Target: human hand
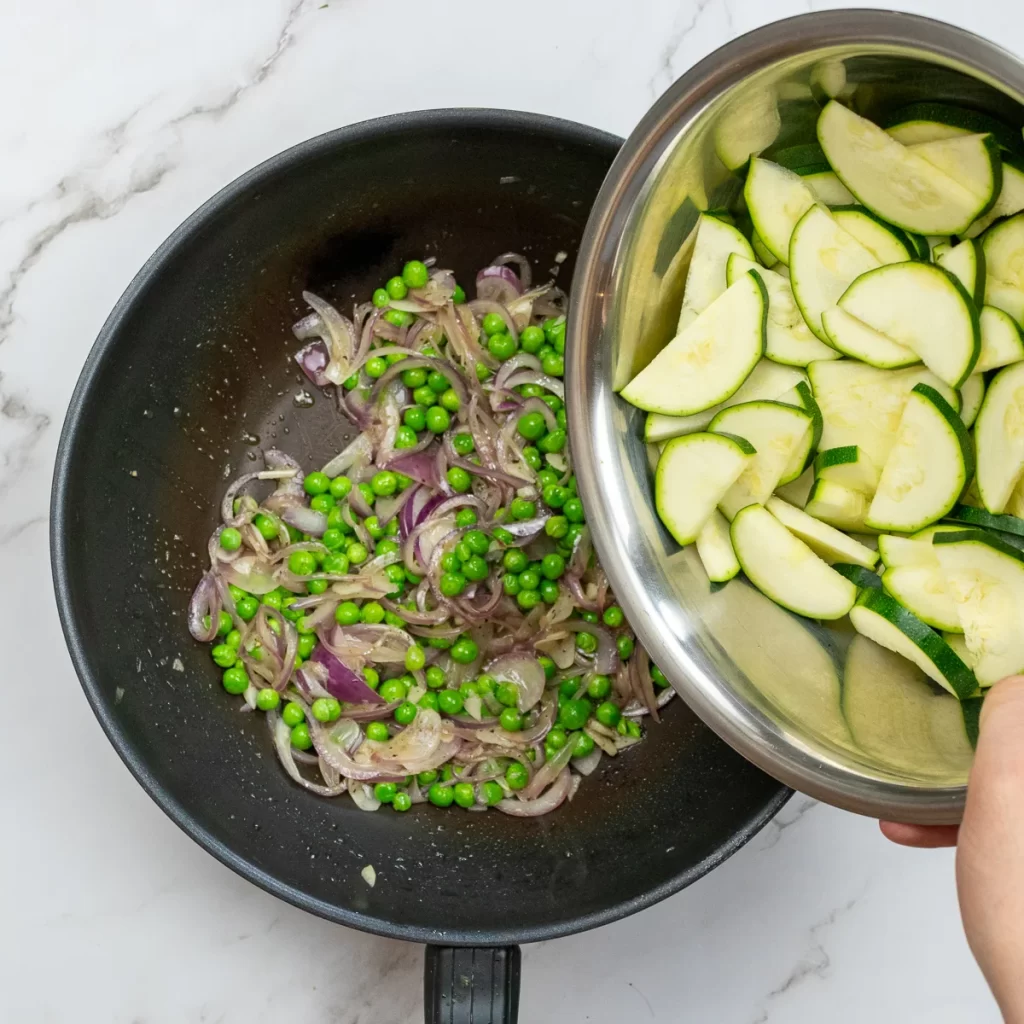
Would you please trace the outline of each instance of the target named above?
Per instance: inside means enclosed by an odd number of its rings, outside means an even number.
[[[1008,1024],[1024,1024],[1024,812],[1024,675],[1005,678],[988,692],[982,708],[979,741],[970,777],[963,821],[960,826],[922,826],[882,822],[881,830],[892,842],[920,848],[957,845],[956,872],[960,907],[968,942]]]

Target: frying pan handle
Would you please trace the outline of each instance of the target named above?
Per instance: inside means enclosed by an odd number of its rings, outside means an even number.
[[[472,948],[449,947],[428,945],[426,949],[424,982],[425,1024],[515,1024],[518,1020],[521,956],[519,946]]]

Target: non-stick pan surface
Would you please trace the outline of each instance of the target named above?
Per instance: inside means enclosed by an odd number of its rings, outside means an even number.
[[[146,790],[187,833],[228,866],[282,899],[334,921],[393,937],[458,946],[540,940],[592,927],[643,908],[681,888],[733,852],[775,813],[788,792],[735,755],[677,701],[645,742],[583,783],[574,802],[548,817],[526,820],[421,806],[406,814],[359,812],[347,798],[326,801],[297,788],[279,767],[262,714],[239,712],[239,701],[224,694],[206,648],[188,638],[185,605],[206,560],[205,546],[226,481],[258,463],[260,447],[279,445],[313,468],[341,448],[350,434],[325,395],[312,395],[292,361],[291,323],[306,312],[300,294],[308,288],[345,307],[366,296],[409,258],[435,255],[470,286],[475,270],[506,249],[525,252],[544,277],[564,252],[558,279],[567,289],[588,211],[620,141],[596,130],[535,115],[458,109],[403,115],[340,129],[289,150],[233,182],[182,225],[141,270],[102,329],[72,399],[57,458],[52,505],[52,567],[63,626],[85,692],[112,743]],[[367,864],[378,873],[373,889],[359,875]]]

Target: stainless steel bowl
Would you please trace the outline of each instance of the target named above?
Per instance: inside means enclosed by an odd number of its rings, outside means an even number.
[[[870,754],[851,740],[839,707],[842,660],[852,633],[848,626],[821,627],[785,613],[740,580],[713,594],[692,548],[680,551],[654,513],[650,454],[642,437],[643,415],[614,394],[671,337],[678,313],[697,211],[724,204],[737,195],[743,180],[727,169],[715,151],[749,137],[760,149],[778,128],[774,146],[814,141],[814,116],[823,93],[840,96],[870,118],[919,99],[952,102],[991,112],[1017,126],[1024,124],[1024,64],[995,45],[954,27],[908,14],[860,10],[811,14],[765,26],[722,47],[685,74],[662,96],[625,143],[597,199],[582,245],[574,281],[568,364],[569,414],[579,485],[598,552],[618,597],[646,648],[688,703],[728,743],[775,778],[827,802],[861,813],[920,823],[951,823],[961,819],[968,762],[962,758],[922,771],[910,757]]]

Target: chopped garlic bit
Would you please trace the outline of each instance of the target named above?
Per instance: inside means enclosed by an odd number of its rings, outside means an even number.
[[[371,887],[375,886],[376,878],[376,871],[372,865],[366,865],[361,872],[361,876],[366,883]]]

